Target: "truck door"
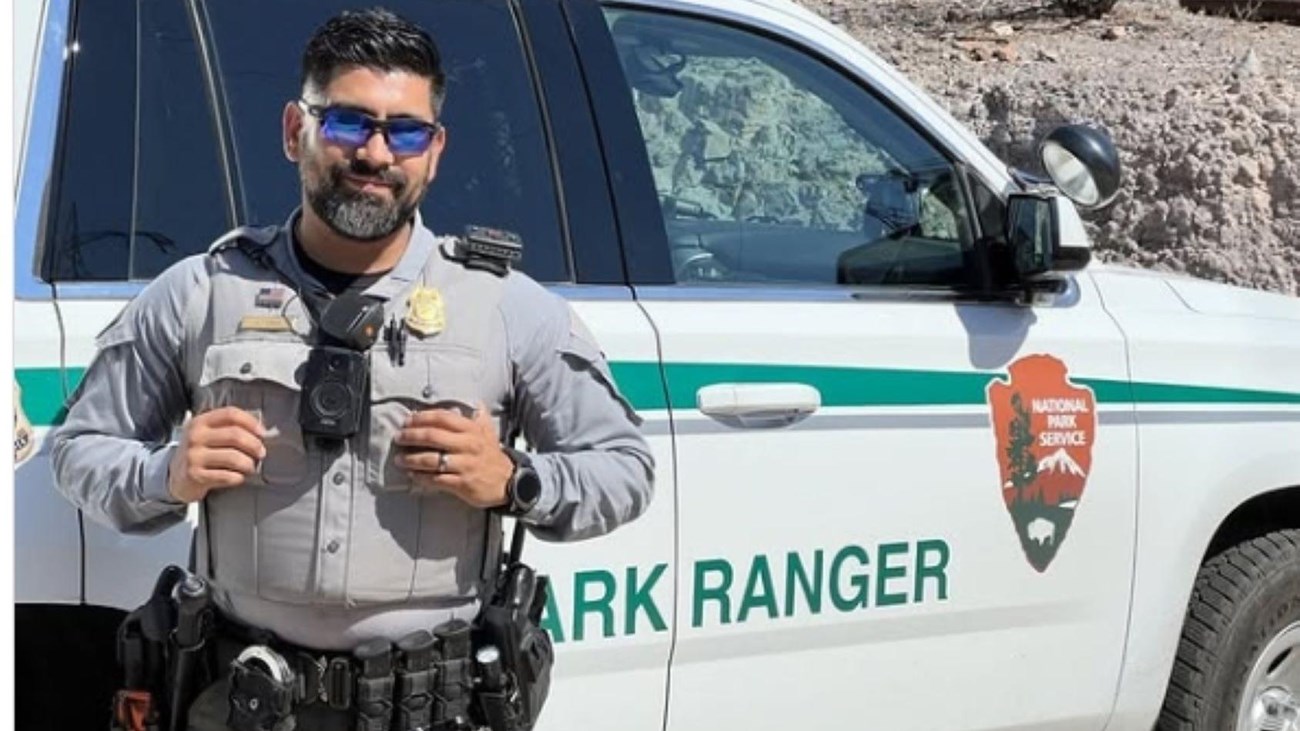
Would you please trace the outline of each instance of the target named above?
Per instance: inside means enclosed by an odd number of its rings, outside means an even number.
[[[22,5],[41,16],[19,178],[15,227],[15,380],[32,434],[29,456],[15,469],[15,597],[17,606],[18,727],[85,728],[104,725],[116,682],[114,632],[125,608],[137,605],[147,594],[161,566],[186,561],[191,533],[181,527],[153,537],[121,536],[86,519],[55,490],[45,436],[61,422],[64,405],[94,353],[94,338],[148,278],[231,223],[199,67],[183,4],[50,0]],[[69,702],[68,686],[80,689],[74,702]]]
[[[601,9],[574,1],[581,47],[611,167],[623,171],[620,219],[643,224],[629,255],[637,296],[660,336],[677,463],[678,605],[667,724],[669,731],[851,726],[891,729],[1101,729],[1112,705],[1124,641],[1134,543],[1135,438],[1122,338],[1086,276],[1070,281],[1066,293],[1034,306],[976,294],[988,275],[985,236],[1000,231],[1006,175],[873,59],[808,18],[751,5],[745,15],[697,6],[678,12],[622,4]]]
[[[63,76],[45,122],[54,142],[41,155],[30,154],[25,164],[39,176],[43,197],[21,208],[20,215],[34,218],[40,236],[32,236],[33,278],[52,295],[59,337],[57,379],[33,370],[24,377],[45,388],[30,395],[43,405],[41,421],[48,426],[58,425],[64,399],[73,392],[94,354],[96,337],[148,280],[182,257],[204,250],[207,243],[233,224],[231,200],[189,8],[180,2],[48,2],[50,17],[66,27],[66,45],[52,71]],[[81,523],[80,599],[89,606],[131,608],[147,596],[160,569],[169,563],[186,564],[192,532],[180,526],[155,536],[126,536],[84,519]],[[37,479],[52,500],[63,501],[52,489],[48,470]],[[39,546],[48,536],[33,536],[29,546]],[[15,353],[28,352],[20,340]]]
[[[55,143],[54,129],[41,122],[54,116],[60,99],[62,53],[67,39],[64,19],[34,3],[15,8],[15,31],[20,50],[15,55],[17,77],[15,123],[16,198],[15,202],[13,383],[15,415],[14,538],[19,560],[14,563],[15,599],[22,604],[74,604],[80,600],[80,544],[77,512],[52,489],[48,453],[43,450],[44,441],[65,397],[61,353],[62,335],[51,286],[39,279],[36,257],[41,204]]]

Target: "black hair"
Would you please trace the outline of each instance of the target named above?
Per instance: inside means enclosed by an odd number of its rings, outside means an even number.
[[[302,59],[302,86],[325,90],[338,71],[351,67],[405,71],[430,79],[433,91],[431,101],[435,114],[439,114],[445,95],[445,77],[438,49],[429,34],[419,26],[384,8],[377,7],[356,11],[345,11],[330,19],[317,29],[305,48]]]

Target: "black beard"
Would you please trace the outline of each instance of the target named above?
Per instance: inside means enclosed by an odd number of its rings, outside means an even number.
[[[311,185],[304,170],[303,183],[311,209],[338,235],[353,240],[371,242],[386,239],[411,220],[419,201],[419,196],[413,196],[408,200],[404,195],[408,187],[406,178],[401,171],[391,168],[377,170],[355,160],[349,165],[330,166],[320,185]],[[346,173],[372,178],[391,186],[392,196],[391,201],[355,189],[343,178]]]

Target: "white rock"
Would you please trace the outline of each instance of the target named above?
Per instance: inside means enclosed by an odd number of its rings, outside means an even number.
[[[1250,48],[1243,57],[1237,60],[1234,64],[1232,74],[1234,78],[1243,79],[1258,76],[1261,72],[1261,63],[1253,48]]]

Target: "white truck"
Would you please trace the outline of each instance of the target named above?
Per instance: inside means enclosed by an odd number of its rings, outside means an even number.
[[[1114,152],[1103,136],[1069,126],[1042,146],[1056,186],[1012,170],[924,94],[838,28],[785,0],[394,0],[392,7],[430,29],[449,62],[448,150],[423,214],[442,233],[488,223],[523,235],[526,271],[567,298],[598,336],[621,387],[642,415],[658,461],[657,496],[646,516],[588,544],[530,545],[530,555],[554,580],[546,621],[558,648],[557,680],[540,727],[676,731],[850,728],[928,731],[1300,730],[1300,300],[1090,262],[1078,209],[1102,204],[1118,184]],[[15,5],[18,61],[15,375],[32,432],[15,475],[18,727],[101,728],[113,678],[112,635],[123,610],[141,602],[161,565],[186,562],[190,531],[124,537],[85,520],[55,492],[43,440],[93,353],[94,337],[146,280],[237,224],[280,222],[297,200],[296,172],[279,154],[279,108],[298,91],[297,55],[316,24],[346,5],[339,0],[21,0]]]

